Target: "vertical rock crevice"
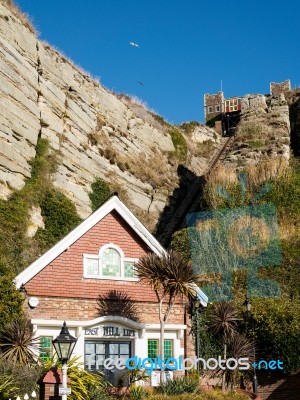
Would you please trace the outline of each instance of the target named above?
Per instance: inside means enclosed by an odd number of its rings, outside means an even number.
[[[43,98],[41,88],[40,81],[42,74],[42,68],[40,59],[39,54],[39,42],[37,39],[36,43],[37,59],[36,69],[37,71],[37,88],[38,86],[37,95],[37,103],[39,111],[39,121],[40,127],[38,135],[38,139],[40,139],[42,135],[42,128],[43,124],[42,119],[42,110]]]

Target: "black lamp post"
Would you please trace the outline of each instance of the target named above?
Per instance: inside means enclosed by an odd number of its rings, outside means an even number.
[[[62,363],[62,387],[66,392],[67,386],[67,363],[70,358],[78,338],[73,337],[69,332],[65,321],[58,337],[52,341],[54,347],[57,353],[58,357]],[[67,394],[62,392],[62,400],[67,400]]]
[[[254,394],[257,394],[258,384],[258,382],[256,372],[256,351],[254,346],[254,351],[253,356],[254,360],[253,365],[253,390]],[[252,331],[254,330],[253,317],[252,313],[251,312],[251,302],[249,298],[247,296],[246,299],[244,303],[246,310],[247,314],[247,318],[249,318],[251,323],[251,327]]]
[[[199,315],[206,310],[206,308],[201,306],[201,303],[199,299],[193,299],[191,305],[191,314],[193,321],[194,319],[195,327],[195,334],[194,332],[195,337],[196,357],[200,357],[200,336],[199,338],[200,330],[200,325],[201,321],[199,319]]]

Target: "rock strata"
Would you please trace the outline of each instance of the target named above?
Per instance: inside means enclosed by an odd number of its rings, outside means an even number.
[[[174,157],[175,149],[166,124],[142,105],[138,100],[112,93],[46,43],[39,40],[34,32],[6,6],[4,1],[0,1],[0,99],[1,103],[0,122],[0,192],[2,198],[7,198],[12,191],[23,187],[25,179],[31,175],[30,161],[35,155],[35,149],[39,137],[48,138],[52,149],[59,155],[59,166],[52,183],[69,198],[73,200],[81,216],[85,217],[91,212],[89,196],[90,186],[96,176],[108,181],[112,187],[125,195],[126,200],[139,213],[150,213],[155,220],[165,205],[169,194],[173,191],[177,184],[176,171],[180,161]],[[200,176],[210,154],[199,158],[196,152],[189,151],[194,142],[211,141],[216,145],[218,138],[211,129],[203,126],[201,132],[188,137],[188,151],[184,166]],[[147,163],[156,163],[156,168],[147,167]]]

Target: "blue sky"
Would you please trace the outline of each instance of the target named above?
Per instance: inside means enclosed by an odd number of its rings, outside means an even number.
[[[40,33],[40,38],[50,43],[94,76],[98,77],[103,85],[113,91],[137,96],[156,112],[175,124],[191,120],[203,121],[203,97],[205,93],[214,93],[220,91],[221,83],[226,97],[251,93],[269,93],[269,82],[291,79],[292,87],[300,86],[300,32],[299,27],[300,3],[296,0],[288,0],[284,2],[277,0],[253,0],[246,2],[234,2],[215,0],[98,0],[16,0],[22,11],[28,13],[34,25]],[[129,42],[139,43],[139,48],[131,46]]]

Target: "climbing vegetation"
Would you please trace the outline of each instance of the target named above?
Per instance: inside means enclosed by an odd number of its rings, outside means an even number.
[[[31,169],[31,174],[30,178],[26,179],[24,187],[20,190],[13,192],[8,200],[0,199],[0,263],[15,275],[22,270],[42,252],[50,247],[65,235],[79,223],[80,219],[72,202],[54,188],[52,182],[52,177],[57,168],[59,161],[58,155],[54,152],[50,150],[48,139],[40,138],[37,143],[36,148],[36,156],[30,161]],[[39,229],[35,238],[28,238],[27,231],[30,223],[29,214],[32,207],[40,207],[42,216],[44,217],[45,229]]]

